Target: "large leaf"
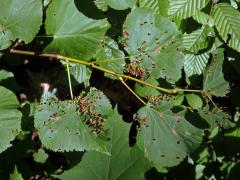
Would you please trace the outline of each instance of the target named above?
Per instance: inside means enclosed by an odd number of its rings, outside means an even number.
[[[50,5],[47,11],[46,23],[46,27],[47,35],[52,37],[53,41],[46,47],[45,52],[58,53],[71,57],[80,58],[88,60],[92,57],[97,48],[101,41],[104,37],[105,33],[109,26],[108,22],[105,20],[94,20],[87,17],[80,12],[76,6],[73,0],[66,0],[62,1],[53,1]]]
[[[186,156],[188,154],[198,147],[201,142],[202,131],[194,126],[185,119],[186,114],[185,110],[179,113],[174,113],[168,110],[163,111],[160,106],[153,108],[148,105],[148,106],[142,108],[137,112],[136,116],[136,120],[142,122],[143,127],[139,129],[137,140],[138,145],[144,152],[146,157],[151,161],[152,161],[157,168],[174,166],[180,163]]]
[[[131,63],[136,64],[141,67],[145,70],[145,75],[153,75],[157,78],[162,77],[167,79],[168,81],[173,82],[177,81],[181,76],[181,70],[184,62],[183,57],[179,51],[179,48],[181,44],[181,38],[179,37],[180,33],[176,25],[166,18],[162,17],[158,15],[154,15],[151,10],[143,8],[135,8],[128,16],[124,24],[124,32],[125,36],[123,41],[125,42],[126,49],[130,56]]]
[[[197,11],[203,8],[208,4],[209,0],[169,0],[169,7],[168,12],[170,16],[172,16],[174,20],[178,23],[183,19],[185,19],[192,16],[192,15],[196,14]]]
[[[223,74],[222,69],[224,58],[223,49],[218,49],[213,52],[213,56],[211,64],[208,68],[204,74],[203,85],[204,91],[206,91],[209,95],[220,96],[225,96],[229,91],[229,83],[226,81],[225,80]]]
[[[80,97],[73,102],[61,101],[56,101],[50,100],[42,103],[38,108],[35,114],[35,127],[38,131],[39,136],[42,143],[45,147],[54,151],[70,151],[77,150],[75,151],[94,150],[104,152],[106,151],[104,141],[100,138],[96,132],[99,128],[99,123],[103,123],[102,117],[106,117],[111,111],[111,105],[108,99],[100,92],[94,89],[92,89],[89,94],[85,97]]]
[[[197,55],[193,54],[186,54],[185,56],[184,69],[187,76],[189,77],[193,75],[198,75],[202,74],[202,73],[208,62],[209,57],[209,53],[204,53],[202,54]]]
[[[108,5],[114,9],[121,10],[126,9],[132,7],[136,4],[137,0],[105,0]]]
[[[198,51],[203,49],[207,47],[209,42],[208,37],[211,36],[212,29],[208,26],[203,26],[202,28],[195,31],[189,34],[184,34],[183,39],[183,45],[186,49],[187,50],[194,53],[198,53]]]
[[[5,88],[0,86],[0,140],[1,138],[0,145],[0,153],[4,151],[6,149],[11,146],[10,142],[18,135],[21,129],[21,119],[22,115],[20,111],[16,108],[19,108],[19,103],[14,93],[9,90]]]
[[[240,15],[239,11],[234,8],[228,4],[224,3],[220,3],[215,6],[213,13],[213,20],[216,27],[223,40],[226,42],[228,42],[228,45],[234,49],[240,52],[240,31],[239,33],[240,26],[239,21],[240,23]],[[229,35],[231,36],[229,40]]]
[[[114,114],[110,116],[109,120],[106,125],[108,136],[107,148],[111,155],[111,156],[97,152],[86,152],[83,157],[80,163],[72,169],[65,172],[62,175],[58,176],[61,179],[78,179],[80,176],[82,179],[89,180],[95,179],[104,180],[113,180],[117,179],[121,180],[132,179],[144,179],[144,172],[150,168],[149,162],[144,157],[142,152],[136,147],[131,148],[129,145],[128,140],[130,125],[122,121],[121,117],[115,112]]]
[[[17,39],[24,40],[26,44],[32,41],[35,35],[39,30],[42,22],[42,8],[41,1],[39,0],[1,0],[0,5],[0,50],[8,48],[11,44],[11,42]]]

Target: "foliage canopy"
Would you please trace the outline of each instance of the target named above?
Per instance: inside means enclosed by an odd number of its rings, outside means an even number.
[[[149,179],[190,177],[194,179],[238,179],[237,169],[240,165],[240,136],[239,132],[240,102],[240,30],[240,0],[87,0],[0,0],[0,154],[0,179],[58,178],[63,179],[76,179],[80,177],[87,180],[98,179]]]

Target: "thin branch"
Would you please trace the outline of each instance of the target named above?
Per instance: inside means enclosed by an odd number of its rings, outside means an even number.
[[[72,100],[73,98],[73,94],[71,81],[71,77],[69,65],[69,62],[67,62],[66,66],[67,64],[67,73],[68,79],[69,87],[71,98]]]
[[[71,62],[81,64],[100,71],[110,74],[119,78],[121,77],[122,78],[131,80],[143,85],[154,88],[161,91],[166,93],[173,94],[184,92],[193,92],[204,93],[204,91],[202,90],[182,89],[180,88],[169,89],[157,86],[154,85],[139,79],[123,74],[117,73],[109,69],[108,69],[98,66],[94,63],[86,61],[73,58],[67,57],[61,55],[55,54],[47,54],[43,53],[43,54],[30,51],[16,50],[12,49],[11,48],[10,53],[22,55],[35,56],[50,58],[54,58],[60,61]]]
[[[124,81],[122,77],[117,77],[126,88],[138,99],[146,106],[148,104],[140,98],[142,97],[140,97],[127,85]]]

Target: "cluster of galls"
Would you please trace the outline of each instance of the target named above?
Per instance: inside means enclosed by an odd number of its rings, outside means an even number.
[[[104,124],[104,120],[101,116],[101,114],[94,112],[95,107],[90,99],[91,98],[85,97],[79,97],[78,100],[79,107],[78,112],[82,113],[85,118],[84,119],[84,123],[92,127],[92,131],[94,134],[98,134],[102,132],[103,130]]]
[[[132,63],[130,64],[129,64],[124,72],[125,73],[135,77],[138,78],[142,79],[143,78],[145,74],[145,70],[137,65],[138,64]]]
[[[164,93],[160,93],[162,94],[158,96],[149,96],[148,98],[150,103],[154,105],[156,105],[160,103],[162,101],[169,101],[173,100],[173,95],[168,94]]]

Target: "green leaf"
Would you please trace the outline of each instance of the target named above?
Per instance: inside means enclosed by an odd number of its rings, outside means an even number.
[[[160,1],[163,1],[161,0],[150,0],[152,1],[146,0],[139,0],[139,7],[149,8],[149,9],[153,10],[154,14],[159,14],[160,12]]]
[[[9,180],[24,180],[22,177],[22,176],[18,171],[16,166],[15,165],[14,171],[11,175],[10,173],[10,177]]]
[[[12,72],[8,72],[4,70],[0,70],[0,82],[3,80],[7,79],[11,77],[14,77],[14,74]]]
[[[19,103],[14,93],[9,90],[5,88],[0,86],[0,134],[0,140],[1,138],[0,145],[0,153],[7,149],[7,148],[11,147],[11,143],[10,142],[18,135],[21,130],[21,119],[22,115],[20,111],[16,108],[19,108]]]
[[[203,104],[203,102],[201,98],[201,97],[196,94],[190,93],[192,94],[186,94],[185,96],[188,103],[193,109],[198,109],[202,108]]]
[[[39,0],[30,0],[1,0],[0,11],[0,50],[8,48],[11,44],[11,43],[17,39],[23,40],[26,44],[32,41],[36,34],[39,30],[42,22],[42,8],[41,1]]]
[[[121,180],[130,179],[144,179],[144,174],[150,167],[148,160],[144,157],[142,152],[136,147],[129,147],[128,139],[129,135],[130,124],[123,122],[120,115],[119,116],[115,110],[115,113],[110,116],[109,120],[106,125],[107,135],[108,139],[107,146],[108,151],[111,153],[111,156],[97,152],[91,151],[85,153],[80,163],[73,168],[56,177],[63,179],[77,179],[80,177],[87,180],[93,179],[104,180],[110,180],[117,179]]]
[[[201,24],[206,25],[208,24],[211,28],[213,25],[213,21],[211,17],[207,14],[199,10],[196,10],[196,13],[192,16],[194,20]]]
[[[159,96],[160,94],[161,93],[157,90],[153,88],[145,86],[142,85],[137,83],[135,86],[135,92],[139,95],[143,97],[152,96]],[[157,80],[156,80],[152,77],[151,77],[146,80],[144,81],[153,85],[154,85],[158,86],[159,84]]]
[[[102,42],[100,47],[99,47],[97,52],[95,56],[96,60],[96,63],[100,65],[102,67],[113,71],[117,73],[123,73],[125,62],[125,57],[124,53],[120,50],[117,43],[113,40],[109,38],[108,38]],[[117,77],[109,76],[112,78],[116,78]]]
[[[209,36],[211,36],[212,30],[209,26],[203,26],[202,28],[195,31],[190,34],[186,34],[186,32],[183,37],[183,45],[186,49],[187,50],[194,53],[198,53],[198,51],[203,49],[207,47],[209,43],[209,39],[208,41]]]
[[[170,82],[176,82],[181,76],[181,72],[183,65],[184,61],[181,52],[179,52],[179,48],[181,45],[181,36],[176,25],[166,18],[162,17],[158,15],[154,15],[151,10],[143,8],[135,8],[128,16],[124,24],[124,30],[125,34],[123,42],[125,42],[125,48],[130,56],[131,63],[136,64],[141,67],[145,70],[145,76],[153,75],[156,79],[160,77],[165,78]]]
[[[239,30],[240,28],[240,24],[237,22],[240,22],[240,15],[239,11],[234,8],[228,4],[224,3],[220,3],[216,5],[213,12],[213,20],[217,30],[224,41],[232,48],[240,52],[240,34]],[[229,41],[229,35],[231,36]]]
[[[48,154],[43,150],[45,149],[39,148],[37,152],[33,154],[33,158],[35,162],[42,163],[43,164],[47,161],[48,157]]]
[[[137,2],[137,0],[106,0],[106,2],[110,7],[114,9],[121,10],[133,7]]]
[[[146,157],[157,167],[169,167],[174,166],[180,163],[187,155],[198,147],[201,142],[202,131],[194,126],[185,119],[186,111],[183,111],[179,113],[174,113],[168,110],[161,111],[161,105],[154,108],[147,106],[142,108],[137,112],[136,116],[136,120],[142,122],[143,126],[139,130],[137,138],[137,143],[140,148],[144,151]]]
[[[227,114],[223,112],[223,111],[216,107],[211,110],[210,111],[209,106],[205,106],[203,109],[198,111],[201,117],[207,121],[210,127],[209,129],[210,131],[216,127],[221,127],[225,129],[233,128],[236,125],[230,121],[231,117]]]
[[[75,151],[94,150],[104,152],[106,152],[105,144],[102,137],[96,132],[101,132],[101,128],[99,123],[104,124],[104,119],[108,114],[112,112],[111,105],[108,99],[104,95],[103,93],[95,89],[91,89],[91,90],[87,96],[82,96],[78,98],[73,102],[61,101],[55,101],[51,100],[42,102],[39,106],[35,114],[35,127],[38,131],[39,138],[44,146],[48,149],[55,151],[70,151],[77,150]],[[93,125],[94,122],[96,126]]]
[[[82,83],[86,86],[88,86],[92,71],[87,67],[85,65],[69,63],[70,67],[69,70],[70,68],[71,81],[73,86],[76,85],[78,85]],[[65,70],[64,69],[61,73],[61,83],[65,85],[67,85],[69,84],[67,76],[67,71]],[[65,64],[64,62],[63,64]]]
[[[238,9],[238,5],[236,1],[234,0],[230,0],[231,6],[235,8],[236,9]]]
[[[197,55],[193,54],[186,54],[185,56],[184,69],[187,76],[188,77],[192,76],[193,75],[198,75],[202,74],[202,73],[206,66],[208,62],[209,56],[210,58],[209,53],[205,53]]]
[[[91,70],[87,67],[83,65],[78,64],[74,64],[76,65],[70,67],[70,73],[73,78],[74,76],[74,78],[79,84],[84,83],[85,85],[89,85],[89,81],[91,76]]]
[[[47,11],[46,23],[46,27],[47,35],[52,37],[53,41],[45,48],[45,52],[58,53],[70,57],[78,58],[86,60],[90,60],[95,52],[100,43],[103,39],[106,32],[109,26],[108,22],[105,20],[94,20],[87,17],[80,12],[75,5],[74,1],[70,0],[66,0],[64,1],[53,1],[50,5]]]
[[[229,91],[229,83],[226,81],[225,80],[223,74],[222,69],[224,58],[223,49],[218,49],[213,52],[212,51],[213,56],[211,64],[204,73],[203,84],[203,88],[208,94],[216,96],[220,96],[222,97],[226,95]]]
[[[107,5],[106,0],[95,0],[94,3],[98,9],[99,9],[105,12],[106,11],[108,10],[108,6]]]
[[[182,104],[184,100],[184,94],[177,94],[179,95],[175,96],[174,100],[173,104],[174,102],[174,106],[177,106]]]
[[[235,137],[239,138],[240,136],[240,127],[237,127],[237,128],[230,131],[226,133],[225,132],[225,136],[230,137]]]
[[[209,0],[173,0],[169,0],[169,7],[168,12],[171,17],[179,24],[180,24],[181,20],[185,19],[192,16],[196,14],[197,11],[202,9],[203,8],[208,4]]]

